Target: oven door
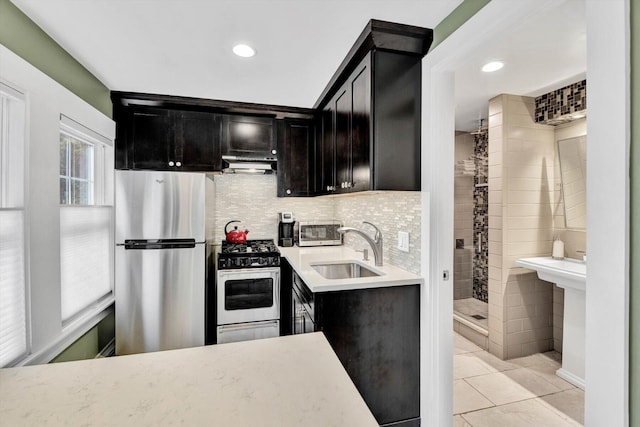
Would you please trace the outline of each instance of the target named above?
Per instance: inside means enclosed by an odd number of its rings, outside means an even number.
[[[279,278],[280,272],[279,268],[257,268],[255,269],[225,270],[218,271],[217,292],[217,311],[218,325],[280,319],[280,314],[279,294],[280,284]]]

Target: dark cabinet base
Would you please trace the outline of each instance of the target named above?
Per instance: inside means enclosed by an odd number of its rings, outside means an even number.
[[[316,321],[377,420],[381,425],[420,417],[420,368],[419,285],[404,286],[315,294]]]
[[[320,293],[312,293],[296,273],[292,272],[292,280],[286,281],[287,286],[293,291],[288,315],[292,320],[292,333],[301,333],[308,329],[295,326],[302,323],[302,316],[310,315],[315,330],[322,331],[379,424],[391,426],[420,426],[420,285],[414,285]]]

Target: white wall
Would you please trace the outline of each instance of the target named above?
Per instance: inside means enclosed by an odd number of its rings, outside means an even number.
[[[115,134],[115,123],[107,117],[0,44],[0,81],[26,94],[27,103],[27,175],[26,179],[27,193],[26,201],[28,236],[29,285],[31,326],[31,351],[34,355],[34,363],[45,362],[76,339],[90,327],[87,322],[66,328],[63,332],[60,311],[60,236],[59,197],[59,147],[60,113],[67,116],[113,141]]]

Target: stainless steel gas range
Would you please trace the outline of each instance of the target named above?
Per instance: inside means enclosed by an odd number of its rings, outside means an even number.
[[[224,343],[249,340],[279,336],[280,326],[280,254],[273,240],[249,240],[243,244],[234,244],[223,242],[218,258],[216,291],[217,307],[217,323],[216,334],[218,343]]]

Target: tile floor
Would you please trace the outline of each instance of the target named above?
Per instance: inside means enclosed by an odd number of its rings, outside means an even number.
[[[555,371],[560,367],[560,353],[550,352],[504,361],[483,350],[475,344],[454,332],[454,394],[453,403],[454,427],[529,427],[582,426],[584,421],[584,392],[555,375]]]

